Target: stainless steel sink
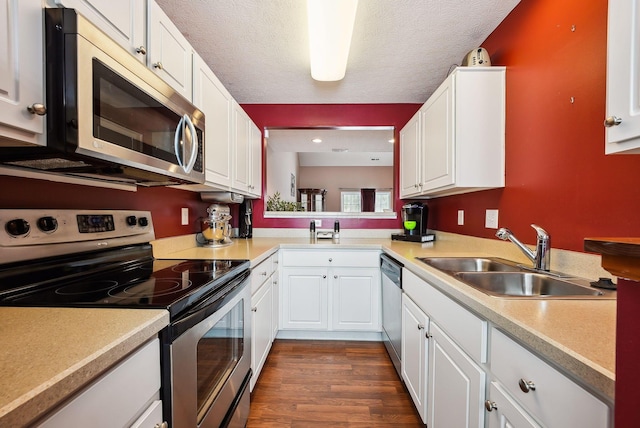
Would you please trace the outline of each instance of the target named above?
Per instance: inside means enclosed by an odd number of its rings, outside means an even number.
[[[517,272],[523,270],[515,263],[504,259],[494,258],[455,257],[439,257],[435,258],[418,258],[420,261],[437,269],[448,272],[491,272],[495,271],[504,272]]]
[[[523,272],[459,272],[454,275],[463,282],[479,290],[491,295],[503,297],[563,298],[605,298],[612,295],[589,286],[588,282],[578,279],[561,279],[548,276],[544,274]]]
[[[492,296],[504,298],[549,299],[615,299],[616,293],[591,287],[589,281],[553,272],[546,272],[536,271],[508,260],[490,257],[486,258],[466,257],[431,257],[429,258],[416,258],[422,262],[446,273],[474,288]]]

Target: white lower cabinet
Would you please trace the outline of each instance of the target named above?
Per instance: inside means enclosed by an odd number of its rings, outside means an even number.
[[[429,428],[482,427],[499,428],[516,427],[567,427],[606,428],[612,426],[612,406],[603,401],[493,326],[455,301],[424,280],[405,268],[403,272],[403,321],[402,376],[418,411]],[[427,334],[421,335],[423,327]]]
[[[252,341],[251,355],[253,373],[250,386],[252,391],[263,367],[271,347],[272,341],[272,291],[271,280],[269,279],[252,298],[251,305],[252,317],[251,315]]]
[[[431,339],[431,343],[429,347],[427,397],[428,395],[427,423],[428,427],[467,428],[484,428],[484,410],[480,404],[484,402],[486,379],[486,372],[477,364],[440,329],[436,322],[431,322],[429,332]]]
[[[281,312],[282,316],[280,330],[349,331],[381,332],[380,304],[381,284],[379,265],[379,251],[311,250],[282,250]]]
[[[509,395],[519,402],[528,414],[543,426],[552,427],[567,427],[598,428],[610,426],[611,413],[609,406],[510,338],[494,327],[491,333],[490,359],[492,373],[504,388],[504,395]],[[498,410],[501,405],[497,403]]]
[[[274,257],[276,260],[279,255],[275,254],[253,267],[251,273],[251,292],[252,292],[251,303],[251,366],[253,374],[250,383],[250,391],[252,391],[257,381],[268,356],[275,334],[273,327],[274,318],[278,318],[278,313],[273,301],[274,279],[278,277],[274,274],[274,266],[278,265],[273,263]]]
[[[485,403],[485,407],[489,414],[487,424],[489,428],[509,428],[513,427],[522,428],[540,428],[540,425],[535,422],[504,390],[498,383],[492,382],[490,386],[489,395],[488,399]]]
[[[163,423],[161,402],[159,398],[160,382],[160,348],[158,339],[154,339],[136,351],[74,397],[62,407],[37,426],[43,428],[93,427],[103,428],[133,426],[143,428],[152,428]]]
[[[427,334],[429,326],[429,319],[425,313],[404,293],[402,299],[402,334],[401,369],[402,377],[409,393],[423,422],[427,421],[427,359],[429,344]]]

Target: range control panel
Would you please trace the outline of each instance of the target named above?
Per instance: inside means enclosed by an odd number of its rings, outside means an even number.
[[[0,250],[3,256],[7,255],[4,250],[22,247],[38,247],[41,253],[46,245],[54,253],[74,252],[76,247],[79,251],[87,250],[87,246],[110,246],[149,242],[155,238],[150,211],[110,210],[84,210],[4,209],[0,212]],[[25,254],[18,259],[22,260],[29,256]],[[69,249],[62,249],[61,244]]]

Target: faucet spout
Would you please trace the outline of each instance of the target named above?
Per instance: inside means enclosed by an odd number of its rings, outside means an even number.
[[[515,244],[533,263],[533,268],[537,270],[550,271],[550,236],[544,229],[539,226],[533,224],[531,226],[536,230],[537,238],[536,248],[535,252],[530,249],[515,237],[509,229],[505,228],[500,228],[496,233],[497,237],[503,240],[508,240]]]

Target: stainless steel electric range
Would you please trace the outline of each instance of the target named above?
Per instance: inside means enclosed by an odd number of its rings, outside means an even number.
[[[170,312],[170,325],[161,331],[162,396],[164,417],[173,428],[189,427],[216,428],[221,426],[244,427],[249,413],[250,345],[250,313],[249,260],[154,260],[150,242],[156,238],[150,212],[103,210],[20,210],[0,210],[0,306],[108,307],[127,308],[164,308]]]

